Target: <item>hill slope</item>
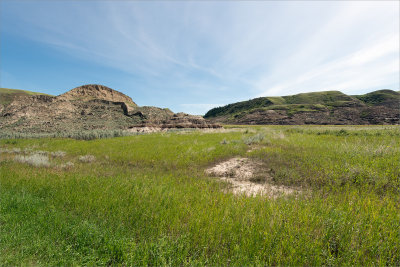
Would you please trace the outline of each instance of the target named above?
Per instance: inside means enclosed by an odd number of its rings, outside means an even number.
[[[124,130],[132,128],[154,127],[163,128],[201,128],[220,127],[207,122],[201,116],[194,116],[182,113],[175,114],[168,109],[164,109],[155,107],[139,107],[133,102],[131,98],[117,91],[102,85],[85,85],[73,89],[59,96],[52,96],[36,93],[27,93],[17,90],[12,91],[13,97],[6,100],[0,111],[0,129],[5,132],[38,133],[45,133],[64,132],[88,130]]]
[[[261,97],[246,101],[239,102],[212,109],[206,113],[204,117],[209,120],[215,122],[237,124],[395,124],[399,123],[400,103],[400,93],[390,90],[379,90],[363,95],[350,96],[338,91],[332,91],[305,93],[295,95],[278,97]]]
[[[40,95],[47,95],[43,93],[34,92],[23,90],[14,89],[4,88],[0,88],[0,113],[3,108],[7,106],[16,98],[21,96]]]

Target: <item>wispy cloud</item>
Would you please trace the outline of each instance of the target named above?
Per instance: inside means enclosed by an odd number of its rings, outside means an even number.
[[[126,81],[136,77],[135,83],[125,89],[134,99],[139,87],[148,97],[145,103],[149,104],[155,99],[176,111],[202,113],[216,105],[203,103],[228,103],[268,95],[285,95],[308,91],[335,90],[359,93],[388,86],[399,87],[399,2],[364,1],[344,2],[340,1],[242,2],[144,2],[129,1],[15,2],[5,0],[2,11],[3,32],[32,40],[77,60],[83,60],[126,73]],[[105,73],[97,73],[104,78],[112,75]]]
[[[305,39],[304,43],[292,58],[282,60],[273,73],[262,78],[255,82],[255,86],[261,91],[257,96],[274,95],[280,95],[284,92],[289,94],[307,91],[338,90],[349,92],[372,89],[381,86],[398,84],[399,78],[399,42],[398,25],[398,12],[393,9],[394,2],[382,6],[366,3],[359,5],[356,2],[342,6],[332,18],[320,28],[318,32]]]

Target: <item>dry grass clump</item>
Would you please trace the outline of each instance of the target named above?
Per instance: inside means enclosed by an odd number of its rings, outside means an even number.
[[[21,149],[19,148],[12,148],[14,149],[10,150],[10,153],[20,153],[21,151]]]
[[[32,148],[23,148],[25,149],[15,148],[10,149],[4,148],[0,148],[0,153],[19,154],[31,154],[33,153],[41,155],[50,155],[53,157],[59,157],[61,158],[65,156],[67,152],[63,151],[59,151],[51,152],[39,150],[34,151]]]
[[[47,155],[50,153],[47,151],[38,150],[33,152],[36,154],[43,155]]]
[[[243,138],[243,142],[248,145],[257,144],[255,143],[260,143],[264,140],[265,136],[265,134],[263,133],[259,133],[255,135],[249,137]]]
[[[79,159],[79,161],[86,163],[90,163],[94,161],[95,161],[95,156],[91,155],[83,155],[85,156],[81,156],[77,159]]]
[[[50,155],[53,157],[59,157],[61,158],[65,156],[66,154],[66,152],[64,151],[57,151],[53,152],[50,152]]]
[[[49,167],[50,165],[50,164],[48,156],[40,154],[31,154],[33,155],[22,156],[24,155],[19,155],[14,158],[14,160],[21,163],[25,163],[36,167]]]
[[[74,163],[69,161],[70,162],[67,162],[63,164],[60,165],[60,168],[63,169],[71,169],[74,165]]]
[[[4,148],[0,148],[0,153],[4,153],[15,154],[13,153],[17,154],[21,152],[21,149],[19,148],[14,148],[10,149]]]

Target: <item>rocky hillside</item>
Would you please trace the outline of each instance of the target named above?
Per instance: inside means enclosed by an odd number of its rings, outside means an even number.
[[[132,107],[137,107],[137,106],[130,97],[122,93],[105,86],[101,85],[93,84],[85,85],[73,89],[59,96],[58,95],[58,99],[71,100],[79,100],[83,101],[96,100],[94,99],[101,100],[105,100],[115,102],[123,102]]]
[[[287,124],[291,125],[300,124],[319,124],[348,125],[352,124],[356,125],[369,124],[399,124],[400,114],[400,93],[390,90],[379,90],[363,95],[347,95],[337,91],[333,91],[306,93],[288,96],[276,97],[263,97],[215,108],[207,112],[204,117],[210,121],[214,122],[232,124]]]
[[[53,96],[36,93],[25,93],[20,90],[14,90],[10,91],[0,90],[0,130],[6,132],[35,133],[49,133],[70,131],[91,130],[120,130],[135,129],[143,127],[174,128],[210,128],[219,127],[218,125],[207,122],[204,118],[181,113],[176,114],[168,109],[144,106],[140,107],[133,102],[131,98],[117,91],[102,85],[85,85],[73,89],[59,96]],[[10,94],[5,98],[4,96]]]

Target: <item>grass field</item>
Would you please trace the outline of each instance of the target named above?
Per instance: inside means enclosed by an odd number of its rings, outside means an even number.
[[[105,264],[146,265],[400,265],[400,128],[396,126],[268,126],[240,127],[238,131],[233,131],[209,133],[196,132],[182,133],[162,133],[85,141],[62,138],[20,139],[0,139],[0,265],[101,265]],[[225,192],[230,185],[206,175],[203,170],[235,155],[261,160],[273,175],[273,184],[301,188],[303,194],[282,196],[274,199],[262,196],[250,197]]]

